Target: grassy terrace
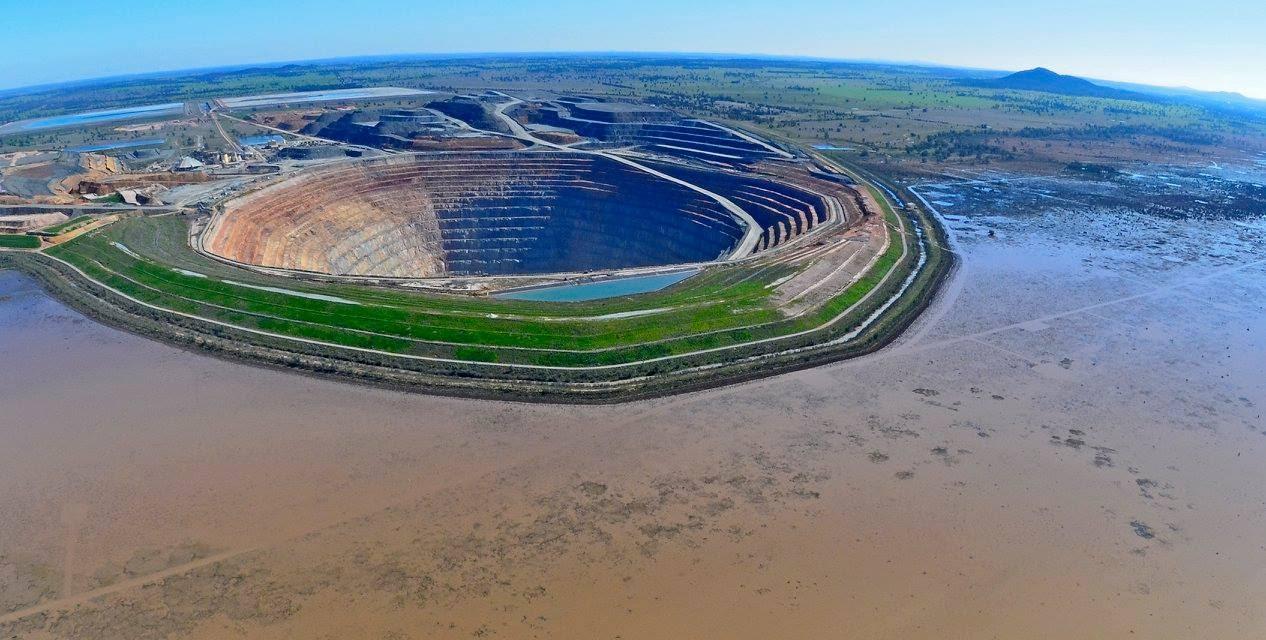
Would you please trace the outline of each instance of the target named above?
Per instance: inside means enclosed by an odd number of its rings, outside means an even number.
[[[73,218],[62,223],[41,229],[40,232],[52,235],[57,235],[80,227],[91,223],[95,217],[88,215],[84,215]]]
[[[14,248],[31,249],[40,247],[40,242],[37,237],[17,234],[0,234],[0,248]]]
[[[193,252],[187,245],[185,222],[174,217],[128,219],[49,250],[49,254],[70,262],[93,278],[136,299],[166,309],[251,329],[338,345],[399,354],[466,361],[562,367],[614,365],[746,343],[818,328],[864,297],[895,266],[903,250],[894,212],[887,210],[893,242],[869,275],[816,311],[789,319],[772,306],[768,284],[791,273],[793,267],[782,265],[718,266],[661,293],[565,305],[420,293],[345,284],[324,284],[264,275],[219,263]],[[235,283],[272,287],[339,298],[345,303],[248,288]],[[635,317],[601,318],[605,315],[650,310],[654,312]]]

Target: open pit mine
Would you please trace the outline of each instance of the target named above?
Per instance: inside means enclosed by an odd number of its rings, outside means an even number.
[[[868,353],[894,339],[924,307],[950,264],[934,220],[888,185],[806,150],[725,125],[686,117],[657,106],[560,95],[515,96],[490,90],[477,95],[407,94],[388,107],[322,106],[289,96],[303,108],[261,100],[224,99],[206,103],[206,117],[236,150],[216,158],[180,158],[167,178],[152,161],[145,169],[159,186],[125,183],[151,197],[151,206],[91,222],[69,238],[45,233],[38,248],[8,251],[0,259],[27,270],[95,317],[156,338],[209,350],[223,356],[387,386],[431,392],[554,401],[611,401],[696,389]],[[246,129],[253,146],[240,145],[225,132],[225,125]],[[125,170],[93,182],[129,181]]]

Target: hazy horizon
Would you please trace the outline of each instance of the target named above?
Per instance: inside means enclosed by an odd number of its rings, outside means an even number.
[[[982,72],[1013,73],[1041,67],[1065,75],[1071,75],[1096,82],[1146,86],[1162,89],[1197,91],[1212,93],[1231,93],[1266,103],[1266,99],[1231,90],[1203,89],[1185,85],[1165,85],[1142,82],[1130,79],[1104,78],[1069,73],[1052,65],[1040,64],[1033,67],[1009,69],[949,64],[923,60],[907,60],[858,57],[854,58],[750,52],[666,51],[480,51],[458,52],[406,52],[382,54],[367,54],[299,59],[268,60],[238,63],[229,63],[206,66],[167,68],[68,79],[18,86],[0,86],[0,91],[18,91],[78,83],[107,82],[111,80],[158,75],[179,75],[231,70],[299,65],[333,64],[364,59],[443,59],[552,56],[599,57],[629,56],[699,58],[805,61],[818,61],[828,63],[888,65]]]
[[[509,3],[502,0],[471,0],[459,6],[423,6],[398,0],[375,0],[350,11],[336,0],[284,1],[261,6],[234,0],[214,5],[176,5],[148,0],[109,4],[74,1],[52,5],[31,3],[7,9],[7,23],[14,27],[6,39],[12,50],[40,53],[0,59],[0,89],[12,89],[125,75],[369,56],[420,55],[602,53],[812,57],[846,61],[870,61],[1016,71],[1041,66],[1072,75],[1110,81],[1236,93],[1266,100],[1266,43],[1254,32],[1266,22],[1266,6],[1247,6],[1228,0],[1214,0],[1195,15],[1187,3],[1126,1],[1106,7],[1083,0],[1058,5],[997,8],[976,0],[950,7],[927,0],[916,0],[895,17],[883,7],[815,0],[787,0],[779,3],[706,0],[685,5],[661,0],[597,4],[566,0],[545,4]],[[113,28],[125,30],[127,37],[101,37]]]

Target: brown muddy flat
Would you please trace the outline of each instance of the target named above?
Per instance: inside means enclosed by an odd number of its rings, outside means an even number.
[[[222,362],[107,329],[70,312],[12,273],[0,278],[0,638],[1259,638],[1266,634],[1266,265],[1260,229],[1235,222],[1166,223],[1153,229],[994,219],[997,238],[966,232],[964,266],[944,297],[899,344],[865,359],[693,395],[613,407],[532,406],[405,395]],[[1167,238],[1159,250],[1147,233]]]

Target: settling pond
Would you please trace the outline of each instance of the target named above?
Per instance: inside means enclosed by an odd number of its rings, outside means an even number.
[[[263,146],[273,142],[279,143],[284,142],[284,138],[276,134],[264,134],[260,135],[245,136],[238,139],[239,144],[246,146]]]
[[[660,290],[684,280],[698,273],[697,269],[683,271],[637,276],[512,291],[493,295],[498,298],[550,302],[577,302],[646,293]]]
[[[339,100],[352,100],[386,98],[421,95],[434,93],[430,91],[393,87],[367,87],[365,88],[337,89],[322,91],[294,92],[221,98],[220,102],[230,109],[256,107],[283,104],[292,104]]]
[[[92,125],[132,119],[145,118],[177,114],[183,110],[183,103],[177,102],[117,109],[96,111],[18,121],[0,126],[0,133],[24,132],[64,127]]]
[[[161,145],[165,143],[165,138],[147,138],[147,139],[107,141],[68,148],[67,151],[79,153],[132,148]]]

